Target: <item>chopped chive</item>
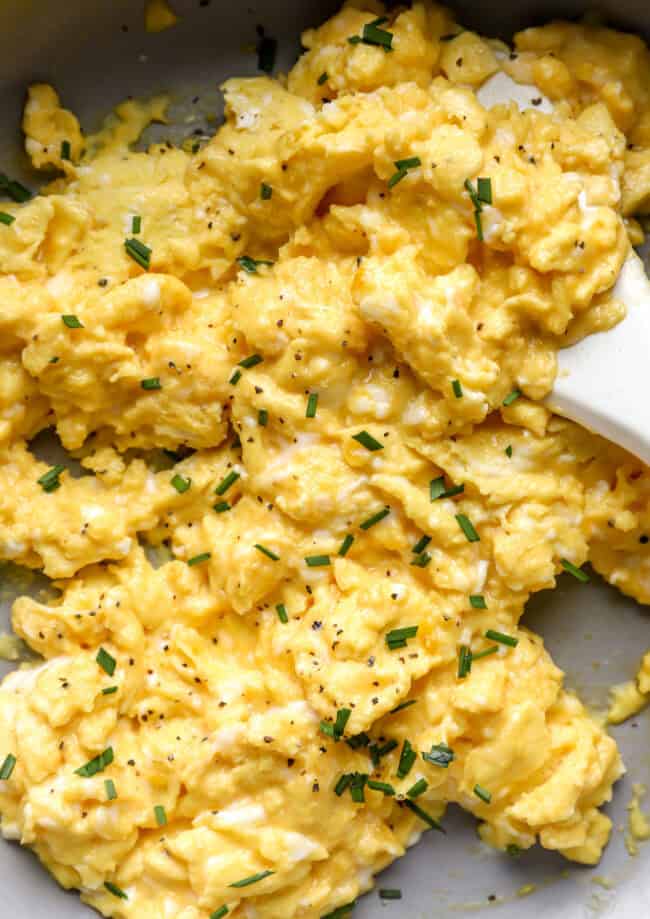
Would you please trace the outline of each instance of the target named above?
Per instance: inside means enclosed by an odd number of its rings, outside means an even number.
[[[516,401],[522,394],[519,389],[515,389],[508,394],[503,400],[502,405],[506,407],[510,405]]]
[[[167,825],[167,817],[165,809],[163,805],[158,805],[154,807],[154,813],[157,825],[160,827]]]
[[[455,755],[452,749],[444,743],[441,743],[436,745],[432,745],[431,749],[428,753],[424,751],[421,755],[423,760],[430,764],[443,768],[448,768],[449,764],[454,761]]]
[[[191,478],[183,476],[179,474],[175,474],[171,480],[171,484],[178,493],[181,494],[185,493],[191,486]]]
[[[61,149],[60,154],[62,160],[71,160],[71,146],[69,140],[63,140],[61,144]]]
[[[4,224],[8,226],[12,224],[16,220],[15,216],[3,211],[0,211],[0,223]]]
[[[102,695],[111,695],[117,693],[119,687],[115,686],[110,686],[112,687],[107,687],[103,689],[102,690]]]
[[[330,565],[330,555],[319,555],[309,556],[305,557],[305,561],[308,567],[319,567],[326,566]]]
[[[306,418],[313,418],[316,416],[318,401],[318,393],[311,393],[308,399],[306,411]]]
[[[221,919],[229,913],[229,909],[225,904],[216,910],[210,915],[209,919]]]
[[[50,358],[48,363],[50,364],[54,364],[58,363],[60,359],[58,356],[53,356],[55,357]]]
[[[4,760],[2,765],[0,768],[0,780],[5,781],[10,779],[16,765],[17,761],[16,757],[12,754],[8,754]]]
[[[384,17],[364,25],[361,36],[355,35],[348,38],[348,43],[355,44],[363,43],[368,45],[381,47],[387,53],[393,50],[392,47],[393,33],[383,29],[379,28],[378,23],[383,23],[387,21]]]
[[[431,816],[412,800],[407,799],[402,803],[414,813],[431,828],[443,833],[446,832],[440,823]]]
[[[236,385],[241,378],[242,374],[240,369],[236,369],[233,373],[229,380],[229,385]]]
[[[400,889],[386,888],[381,888],[378,892],[380,898],[386,900],[400,900],[402,897],[402,893]]]
[[[342,906],[321,917],[321,919],[344,919],[344,917],[348,917],[350,913],[354,910],[355,902],[353,901]]]
[[[390,631],[386,634],[385,639],[389,650],[393,650],[407,646],[407,641],[417,636],[419,625],[399,628]]]
[[[81,322],[76,315],[72,314],[65,314],[60,316],[66,328],[74,329],[85,328]]]
[[[423,552],[418,555],[414,557],[410,564],[413,566],[424,568],[428,566],[432,559],[432,557],[428,552]]]
[[[276,554],[272,551],[266,547],[260,544],[254,544],[254,548],[255,548],[261,553],[273,561],[279,561],[280,556]]]
[[[463,397],[463,393],[462,386],[459,380],[456,379],[452,381],[452,388],[455,398],[459,399]]]
[[[411,551],[417,555],[424,551],[431,541],[431,537],[427,535],[423,535],[413,547]]]
[[[364,430],[353,436],[353,439],[363,446],[368,450],[372,452],[383,449],[383,445],[367,432]]]
[[[337,555],[341,557],[345,557],[346,556],[354,541],[354,536],[347,534],[343,540],[338,550]]]
[[[477,239],[482,242],[484,241],[484,234],[482,224],[482,214],[480,210],[474,210],[474,217],[477,234]]]
[[[373,780],[369,779],[366,784],[368,788],[381,792],[386,796],[395,796],[395,789],[391,784]]]
[[[337,711],[336,717],[334,722],[320,721],[320,728],[321,732],[331,737],[336,741],[340,740],[344,732],[351,715],[351,709],[347,708],[342,708]]]
[[[378,767],[381,759],[399,746],[398,741],[394,739],[391,739],[380,747],[378,747],[376,743],[371,744],[369,751],[373,765],[376,769]]]
[[[407,790],[406,794],[408,798],[413,799],[417,798],[427,790],[428,786],[428,782],[423,778],[420,778],[411,788]]]
[[[274,263],[268,260],[255,259],[248,256],[242,256],[236,259],[238,263],[248,274],[256,274],[259,266],[263,266],[272,267]]]
[[[276,609],[278,617],[281,623],[285,624],[289,622],[286,606],[281,603],[276,605]]]
[[[329,77],[327,72],[323,72],[318,78],[317,83],[319,85],[323,85],[328,81]]]
[[[124,900],[129,899],[127,895],[123,890],[113,883],[107,880],[104,884],[105,889],[114,896]]]
[[[137,215],[132,218],[132,234],[138,234],[141,232],[142,224],[142,220],[141,216]]]
[[[341,797],[350,785],[352,778],[352,773],[341,774],[334,787],[334,791],[337,796]]]
[[[463,514],[457,514],[455,517],[461,529],[469,542],[476,542],[481,540],[473,525],[467,516]]]
[[[140,384],[142,389],[146,391],[151,391],[158,390],[162,389],[162,385],[158,377],[154,377],[141,380]]]
[[[481,202],[477,192],[474,188],[469,178],[467,178],[464,183],[464,186],[476,210],[480,211],[482,207],[482,202]]]
[[[477,797],[487,804],[491,803],[492,798],[491,793],[480,785],[476,784],[474,787],[473,792]]]
[[[472,656],[470,648],[466,645],[461,645],[459,649],[459,655],[457,675],[459,679],[463,679],[470,673],[472,664]]]
[[[485,637],[489,639],[511,647],[517,647],[519,640],[518,638],[490,629],[485,632]]]
[[[364,732],[360,733],[362,734],[355,735],[347,739],[346,743],[351,749],[355,750],[364,747],[369,746],[370,742],[370,737]]]
[[[478,660],[491,655],[498,652],[498,645],[493,645],[483,651],[471,654],[471,662]]]
[[[217,513],[223,513],[228,511],[231,509],[231,505],[226,501],[221,501],[213,504],[213,510]]]
[[[392,175],[388,182],[388,187],[391,188],[398,183],[407,175],[408,171],[421,166],[421,159],[417,156],[399,160],[394,162],[397,171]]]
[[[252,368],[262,362],[263,362],[263,357],[258,354],[253,354],[243,359],[239,362],[239,366],[246,369]]]
[[[152,250],[138,239],[134,238],[130,238],[125,241],[124,245],[126,253],[129,256],[141,267],[146,270],[149,270],[151,258]]]
[[[260,409],[258,413],[258,422],[259,426],[266,427],[268,423],[268,411],[265,409]]]
[[[270,74],[274,68],[277,50],[277,40],[265,35],[263,29],[259,30],[260,39],[257,46],[258,68],[264,72]]]
[[[576,566],[563,557],[560,561],[564,570],[574,576],[578,580],[583,583],[587,583],[590,579],[588,574],[580,568]]]
[[[228,490],[240,477],[240,473],[232,469],[222,480],[219,485],[215,489],[215,494],[222,497]]]
[[[364,788],[368,780],[368,775],[361,773],[353,773],[350,786],[350,792],[352,800],[356,803],[361,803],[365,802]]]
[[[401,180],[405,178],[407,174],[407,170],[398,170],[390,177],[387,184],[389,189],[391,189],[398,184]]]
[[[397,771],[397,776],[401,779],[405,778],[411,770],[416,760],[417,755],[408,739],[404,739],[403,745]]]
[[[390,514],[390,507],[385,507],[360,524],[360,529],[366,531],[378,523]]]
[[[49,469],[46,473],[41,476],[37,481],[46,493],[50,493],[58,489],[61,484],[59,477],[66,467],[60,464],[57,464]]]
[[[112,747],[109,747],[74,772],[78,775],[89,778],[105,770],[108,766],[112,764],[114,760],[114,753]]]
[[[490,205],[492,204],[492,192],[491,179],[488,177],[477,177],[477,197],[480,202]]]
[[[505,449],[505,454],[509,457],[507,458],[511,458],[513,454],[513,450],[512,445],[508,445]]]
[[[245,878],[239,881],[227,885],[232,888],[243,888],[258,882],[274,874],[274,870],[265,870],[263,871]]]
[[[443,475],[438,478],[431,480],[429,488],[430,492],[430,501],[432,502],[438,499],[446,498],[455,496],[464,492],[464,485],[452,486],[447,488],[445,484],[445,479]]]
[[[204,552],[193,557],[187,560],[187,565],[191,567],[208,561],[211,557],[211,552]]]
[[[401,703],[393,709],[389,711],[389,714],[395,714],[417,703],[417,699],[411,699],[411,700],[407,700]]]
[[[32,192],[16,180],[11,180],[4,174],[0,173],[0,193],[4,193],[17,203],[23,203],[29,200],[33,197]]]
[[[116,668],[116,660],[101,646],[96,657],[96,661],[101,668],[110,676],[113,676]]]
[[[483,595],[481,594],[469,595],[469,601],[472,608],[477,609],[487,609],[487,604]]]
[[[112,779],[108,779],[104,781],[105,792],[107,800],[112,801],[118,798],[116,787]]]
[[[260,198],[263,200],[270,200],[273,194],[273,190],[271,186],[264,182],[262,182],[260,188]]]

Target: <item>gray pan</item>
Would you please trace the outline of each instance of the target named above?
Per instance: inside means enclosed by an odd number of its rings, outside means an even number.
[[[34,182],[21,153],[19,127],[26,84],[37,79],[54,83],[68,106],[79,115],[86,130],[96,128],[103,115],[125,97],[173,89],[175,125],[157,133],[172,140],[188,135],[188,125],[212,133],[221,114],[220,82],[228,76],[256,73],[256,58],[247,49],[255,40],[258,23],[279,41],[278,67],[287,68],[297,58],[301,29],[320,22],[338,8],[335,0],[174,0],[174,7],[183,18],[179,26],[155,36],[144,33],[142,0],[0,0],[0,171],[13,171]],[[624,832],[633,782],[650,783],[650,718],[647,713],[612,731],[621,746],[629,772],[616,786],[614,801],[607,809],[616,827],[601,864],[593,869],[570,864],[557,855],[534,848],[515,861],[486,847],[477,838],[474,820],[453,808],[446,817],[447,836],[429,832],[408,855],[381,875],[380,886],[402,888],[403,900],[383,904],[375,891],[362,898],[354,912],[355,919],[442,919],[477,914],[505,919],[581,919],[587,917],[638,919],[650,916],[650,841],[632,858],[625,849]],[[583,586],[564,575],[557,590],[540,594],[529,604],[525,622],[544,637],[556,661],[567,672],[567,682],[595,712],[605,710],[609,685],[633,677],[642,652],[650,645],[647,611],[599,581]],[[80,904],[76,894],[63,892],[38,864],[34,855],[16,845],[0,842],[0,919],[90,919],[95,912]],[[486,34],[508,38],[514,30],[553,16],[577,16],[591,5],[580,0],[481,3],[465,0],[457,4],[460,20]],[[598,6],[614,24],[650,36],[650,4],[645,0],[604,0]],[[0,609],[0,628],[7,628],[9,606]],[[8,584],[0,567],[0,602]],[[0,662],[0,675],[9,668]]]

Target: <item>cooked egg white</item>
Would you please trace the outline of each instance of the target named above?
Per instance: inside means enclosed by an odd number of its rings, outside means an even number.
[[[482,839],[500,849],[541,845],[587,865],[598,862],[612,825],[600,809],[624,769],[615,742],[564,685],[540,638],[518,624],[528,597],[588,562],[619,588],[647,603],[650,596],[650,474],[635,458],[550,412],[542,402],[552,388],[561,345],[619,322],[625,308],[611,292],[650,205],[650,54],[640,39],[591,25],[559,23],[519,33],[514,50],[459,27],[442,7],[419,3],[404,11],[351,5],[302,38],[306,51],[286,78],[231,79],[225,84],[226,122],[204,148],[132,147],[150,121],[165,121],[166,99],[123,103],[98,135],[86,136],[50,86],[31,86],[23,120],[27,150],[37,168],[57,171],[44,192],[24,203],[4,202],[0,242],[0,556],[55,579],[55,599],[21,597],[13,604],[13,629],[44,660],[11,673],[0,686],[0,806],[3,835],[31,847],[56,878],[105,915],[126,919],[240,917],[317,919],[353,900],[426,829],[440,827],[449,801],[476,815]],[[74,473],[38,460],[30,441],[48,427],[78,462]],[[508,79],[521,88],[517,101],[497,103],[493,89]],[[636,692],[650,692],[647,657]]]

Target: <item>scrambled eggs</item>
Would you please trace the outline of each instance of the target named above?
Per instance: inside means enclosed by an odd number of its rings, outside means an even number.
[[[306,51],[286,78],[231,79],[225,84],[226,122],[206,146],[131,148],[149,122],[165,120],[165,99],[124,103],[100,134],[86,138],[51,86],[32,85],[23,117],[27,151],[36,167],[60,173],[36,198],[4,176],[0,234],[0,556],[54,578],[55,599],[20,597],[12,608],[15,632],[45,659],[8,675],[0,689],[0,805],[3,835],[31,847],[60,882],[108,917],[197,919],[343,916],[379,870],[403,853],[425,829],[444,830],[444,805],[454,801],[477,816],[482,840],[508,852],[540,844],[580,863],[595,864],[610,834],[610,820],[599,811],[623,770],[616,744],[564,685],[540,638],[518,624],[530,593],[552,587],[563,569],[582,580],[585,561],[640,602],[650,601],[650,474],[637,460],[546,409],[561,345],[619,320],[624,311],[610,291],[633,244],[643,237],[635,216],[650,211],[650,54],[640,39],[591,25],[556,23],[516,35],[515,50],[460,28],[445,9],[420,3],[388,14],[375,3],[350,6],[302,38]],[[554,106],[481,105],[476,92],[498,71],[539,90]],[[75,474],[37,459],[29,441],[49,427],[79,464]],[[639,692],[650,690],[648,657]]]

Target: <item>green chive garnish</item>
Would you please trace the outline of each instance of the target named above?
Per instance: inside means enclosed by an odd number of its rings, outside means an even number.
[[[590,579],[588,574],[580,568],[564,558],[560,560],[564,570],[572,575],[578,580],[583,583],[587,583]]]
[[[427,790],[428,786],[428,782],[423,778],[420,778],[411,788],[407,790],[406,794],[408,798],[413,799],[417,798]]]
[[[214,511],[218,513],[223,513],[228,511],[231,509],[231,505],[226,501],[222,501],[214,504],[213,507]]]
[[[407,799],[402,803],[414,813],[431,828],[443,833],[446,832],[440,823],[421,808],[413,800]]]
[[[271,186],[264,182],[262,182],[260,188],[260,198],[263,200],[269,200],[272,198],[273,190]]]
[[[61,154],[61,159],[66,160],[70,160],[71,156],[71,146],[69,140],[63,140],[61,144],[61,149],[60,156]]]
[[[352,773],[341,774],[334,787],[334,791],[337,796],[341,797],[350,785],[352,778]]]
[[[503,400],[502,405],[506,407],[510,405],[516,401],[522,394],[520,390],[516,389],[508,394]]]
[[[262,362],[263,362],[263,357],[258,354],[253,354],[243,359],[239,362],[239,366],[246,369],[252,368]]]
[[[474,653],[471,654],[471,662],[478,660],[491,655],[498,652],[498,645],[494,645],[480,652]]]
[[[492,794],[477,783],[474,787],[473,791],[476,796],[484,802],[488,804],[491,803]]]
[[[464,185],[474,206],[474,216],[478,240],[483,242],[484,238],[482,223],[482,208],[483,204],[492,204],[492,191],[490,178],[477,178],[477,190],[474,189],[470,180],[466,179]]]
[[[140,384],[142,389],[146,391],[151,391],[163,389],[159,378],[158,377],[142,379]]]
[[[324,85],[327,81],[329,77],[327,72],[323,72],[319,77],[317,81],[318,86],[319,85]]]
[[[232,888],[242,888],[258,882],[274,874],[274,870],[265,870],[236,882],[227,885]]]
[[[428,552],[423,552],[418,555],[414,557],[410,564],[417,567],[424,568],[428,566],[432,559],[432,557]]]
[[[278,617],[281,623],[286,624],[289,620],[287,611],[285,605],[280,603],[276,605],[276,609]]]
[[[402,893],[400,889],[391,889],[383,888],[378,890],[379,898],[386,900],[398,900],[402,898]]]
[[[401,703],[389,712],[390,715],[395,714],[417,703],[417,699],[410,699],[412,700],[407,700]]]
[[[424,551],[431,541],[431,537],[427,535],[423,535],[413,547],[411,551],[417,555]]]
[[[376,769],[378,767],[382,758],[387,755],[399,746],[398,741],[392,738],[380,747],[378,747],[376,743],[370,745],[369,751],[373,765]]]
[[[105,770],[108,766],[112,764],[114,760],[114,753],[112,747],[108,747],[107,749],[75,771],[78,776],[89,778]]]
[[[191,478],[183,476],[179,474],[175,474],[171,480],[171,484],[178,493],[181,494],[185,493],[191,486]]]
[[[266,427],[268,423],[268,411],[265,409],[260,409],[258,413],[258,422],[259,426]]]
[[[441,743],[442,744],[432,745],[430,752],[423,752],[421,755],[423,760],[430,764],[443,768],[448,768],[449,764],[454,761],[455,755],[453,751],[448,745]]]
[[[367,432],[364,430],[353,436],[353,439],[363,446],[368,450],[372,452],[383,449],[383,445]]]
[[[61,316],[62,321],[67,328],[74,329],[85,328],[76,315],[72,314],[66,314]]]
[[[364,530],[364,531],[369,529],[378,523],[390,514],[390,507],[385,507],[360,524],[360,529]]]
[[[102,690],[102,695],[111,695],[117,693],[119,687],[115,686],[110,686],[112,687],[107,687],[103,689]]]
[[[359,749],[363,747],[369,746],[370,742],[370,737],[364,732],[360,733],[362,734],[355,735],[347,739],[346,743],[350,748],[354,750]]]
[[[154,813],[157,825],[160,827],[167,825],[167,817],[165,809],[163,805],[158,805],[154,807]]]
[[[506,455],[510,458],[511,458],[513,454],[513,450],[512,445],[508,445],[504,451]]]
[[[412,157],[396,161],[395,162],[396,172],[392,175],[388,181],[388,187],[391,188],[397,184],[407,175],[408,171],[421,166],[421,159],[418,157]]]
[[[256,274],[259,266],[265,266],[272,267],[274,263],[268,260],[257,260],[247,256],[242,256],[237,259],[238,264],[249,274]]]
[[[361,773],[353,773],[350,785],[350,792],[352,800],[356,803],[361,803],[365,802],[364,788],[368,780],[368,775]]]
[[[191,567],[208,561],[211,557],[211,552],[205,552],[191,558],[187,560],[187,565]]]
[[[141,267],[146,270],[149,270],[152,251],[149,247],[136,238],[131,238],[126,240],[124,244],[126,253],[129,256]]]
[[[236,385],[241,378],[242,374],[240,369],[236,369],[233,373],[229,380],[229,384]]]
[[[453,497],[464,492],[464,485],[453,486],[446,488],[444,475],[430,481],[430,501],[432,502],[438,499]]]
[[[215,494],[222,497],[228,490],[240,477],[240,473],[232,469],[223,479],[215,489]]]
[[[280,556],[276,554],[271,550],[264,546],[260,544],[254,544],[254,548],[255,548],[261,553],[273,561],[279,561]]]
[[[491,179],[489,178],[477,177],[477,196],[480,202],[490,205],[492,204],[492,194]]]
[[[342,708],[337,711],[336,717],[334,722],[320,721],[320,728],[321,732],[332,738],[336,741],[340,740],[351,715],[351,709],[347,708]]]
[[[389,650],[393,650],[406,647],[409,639],[416,637],[419,626],[414,626],[404,627],[392,630],[386,634],[385,639]]]
[[[5,781],[10,779],[16,765],[17,761],[16,757],[12,754],[8,754],[3,762],[2,766],[0,768],[0,780]]]
[[[32,192],[16,180],[11,180],[4,174],[0,173],[0,193],[5,194],[17,203],[23,203],[29,200],[33,197]]]
[[[108,779],[104,781],[105,792],[107,800],[112,801],[118,798],[116,787],[112,779]]]
[[[210,919],[221,919],[229,913],[229,909],[227,906],[223,905],[212,913],[210,916]]]
[[[0,223],[4,224],[8,226],[14,222],[16,218],[12,215],[6,212],[0,211]]]
[[[472,656],[470,648],[465,645],[461,645],[459,649],[459,657],[457,674],[459,679],[463,679],[470,673],[472,664]]]
[[[366,782],[368,788],[381,792],[386,796],[395,796],[395,790],[393,786],[388,783],[368,779],[367,784]]]
[[[124,900],[128,899],[127,894],[120,888],[112,882],[106,881],[104,884],[105,889],[114,896]]]
[[[416,760],[417,755],[408,739],[404,739],[403,745],[397,771],[397,776],[401,779],[405,778],[412,768]]]
[[[393,33],[378,27],[387,21],[386,17],[382,17],[364,25],[361,35],[350,36],[347,41],[351,44],[357,44],[361,43],[373,46],[381,47],[387,53],[393,50],[392,47]]]
[[[132,218],[132,234],[138,234],[141,232],[142,224],[142,220],[141,216],[137,215]]]
[[[469,542],[476,542],[481,540],[473,525],[467,516],[463,514],[457,514],[455,517],[461,529]]]
[[[96,661],[98,664],[108,675],[113,676],[116,668],[116,660],[101,646],[96,657]]]
[[[515,637],[490,629],[485,632],[486,638],[511,647],[516,647],[519,640]]]
[[[469,595],[469,601],[472,608],[477,609],[487,609],[487,604],[483,595],[481,594]]]
[[[59,477],[66,467],[63,465],[57,464],[49,469],[45,474],[40,477],[37,481],[46,493],[50,493],[58,489],[61,484]]]
[[[354,536],[347,534],[344,538],[338,550],[337,555],[344,558],[347,554],[354,541]]]
[[[307,406],[306,411],[306,418],[313,418],[316,416],[318,401],[318,393],[311,393],[308,398]]]
[[[330,565],[330,555],[315,555],[305,557],[305,561],[308,567],[319,567],[326,566]]]
[[[455,398],[459,399],[463,397],[463,393],[462,386],[459,380],[456,379],[452,381],[452,388]]]

